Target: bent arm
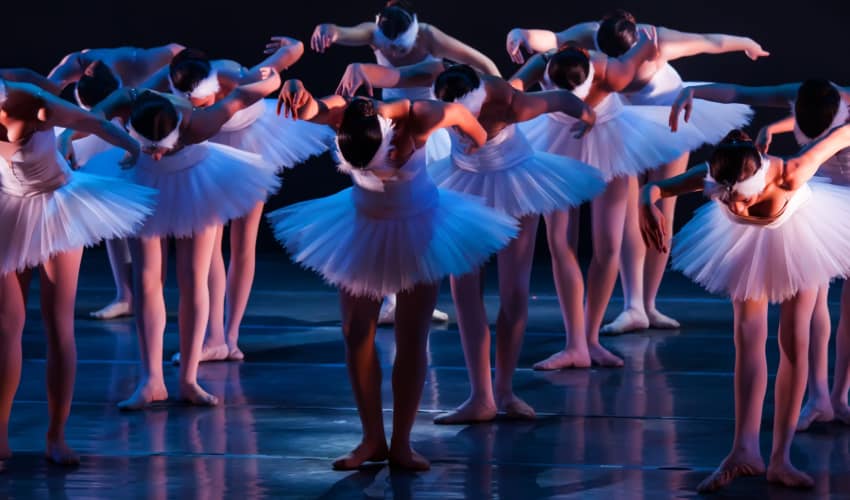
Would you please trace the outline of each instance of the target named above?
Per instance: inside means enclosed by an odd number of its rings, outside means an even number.
[[[783,175],[783,180],[791,190],[796,190],[813,177],[822,164],[827,160],[843,149],[850,147],[850,125],[844,125],[833,129],[821,139],[813,143],[807,148],[787,160]]]
[[[494,76],[501,76],[496,64],[489,58],[479,51],[472,47],[450,36],[433,26],[429,25],[426,31],[430,39],[431,53],[435,56],[471,66],[478,71],[482,73]]]
[[[658,26],[659,46],[660,57],[667,61],[702,54],[719,54],[731,52],[744,52],[753,59],[769,55],[769,53],[763,50],[759,44],[747,37],[722,34],[702,34],[682,32]]]

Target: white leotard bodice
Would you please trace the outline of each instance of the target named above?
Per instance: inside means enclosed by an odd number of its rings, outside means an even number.
[[[53,191],[66,184],[71,173],[68,163],[58,153],[54,129],[34,132],[9,159],[0,157],[0,191],[9,195],[25,197]]]
[[[451,140],[451,158],[454,165],[458,168],[472,172],[488,172],[504,170],[527,160],[535,154],[533,149],[524,135],[514,123],[506,127],[488,141],[480,148],[471,153],[466,152],[469,144],[466,138],[453,129],[448,129]]]
[[[612,92],[593,107],[596,117],[595,124],[601,124],[617,116],[623,108],[624,105],[623,98],[617,93]],[[575,124],[577,119],[561,112],[553,112],[546,115],[554,120],[569,124]],[[541,87],[545,90],[563,90],[552,82],[548,75],[548,71],[544,71],[543,78],[540,83]]]
[[[362,174],[355,172],[351,175],[354,182],[352,196],[355,207],[360,212],[370,217],[381,218],[395,218],[408,216],[432,208],[438,201],[438,191],[426,168],[425,147],[416,150],[403,166],[397,169],[397,173],[394,177],[380,181],[381,190],[374,189],[373,183],[361,182],[360,178]]]
[[[766,228],[778,228],[791,218],[798,209],[811,199],[812,195],[812,191],[810,186],[806,184],[793,193],[780,214],[776,217],[769,221],[762,222],[757,219],[739,216],[730,211],[727,204],[718,201],[724,214],[733,222],[737,224],[754,225],[760,226]]]
[[[222,125],[220,132],[232,132],[241,130],[247,128],[255,122],[265,113],[266,107],[266,99],[261,99],[248,107],[238,111],[232,115],[230,119]]]
[[[683,87],[683,81],[681,77],[678,73],[669,63],[665,63],[652,77],[643,87],[637,90],[628,92],[622,92],[621,94],[627,103],[633,105],[672,105]]]

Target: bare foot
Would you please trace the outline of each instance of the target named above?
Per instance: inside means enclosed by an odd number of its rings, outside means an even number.
[[[468,399],[456,409],[452,411],[438,416],[434,419],[434,423],[438,425],[461,425],[491,421],[496,418],[497,408],[494,401],[490,401],[484,402]]]
[[[131,302],[127,301],[114,301],[101,309],[90,313],[90,317],[97,319],[106,320],[133,315],[133,310]]]
[[[410,471],[425,471],[430,470],[430,462],[421,455],[415,451],[408,445],[404,447],[394,447],[390,449],[389,456],[389,462],[391,467],[404,469]]]
[[[198,406],[206,406],[211,407],[219,404],[218,398],[206,392],[197,384],[181,384],[180,393],[180,399],[188,404]]]
[[[593,365],[596,365],[604,367],[623,367],[624,363],[622,359],[615,355],[599,344],[590,344],[588,347],[591,360]]]
[[[844,403],[833,401],[833,406],[835,418],[846,425],[850,425],[850,406]]]
[[[354,470],[358,468],[365,462],[381,462],[386,461],[389,455],[387,446],[385,442],[382,440],[376,443],[368,443],[362,442],[353,450],[347,454],[335,459],[332,465],[334,470]]]
[[[816,400],[809,398],[801,410],[796,429],[798,431],[805,431],[815,422],[830,422],[835,418],[835,414],[833,410],[832,404],[829,400],[823,399]]]
[[[610,335],[615,335],[634,331],[647,329],[649,326],[649,320],[645,312],[639,311],[632,309],[627,309],[620,313],[614,321],[605,325],[600,329],[600,333]]]
[[[563,350],[556,353],[544,360],[534,364],[532,369],[546,371],[563,369],[568,368],[590,368],[591,362],[589,352],[580,352],[574,349]]]
[[[229,359],[230,349],[225,343],[220,345],[211,347],[204,345],[202,348],[201,356],[199,362],[220,361],[225,361]],[[181,356],[179,351],[172,356],[171,360],[174,365],[179,365],[181,361]]]
[[[811,488],[815,485],[813,479],[807,474],[797,469],[789,463],[781,463],[777,465],[771,463],[767,471],[767,481],[774,483],[778,483],[790,488]]]
[[[506,398],[497,398],[497,403],[498,409],[504,412],[506,418],[513,420],[532,420],[536,419],[536,414],[533,408],[517,396],[512,394]]]
[[[439,323],[445,323],[449,321],[449,314],[441,310],[435,308],[432,313],[432,321]]]
[[[140,410],[155,402],[167,400],[168,396],[167,390],[163,382],[154,383],[150,382],[142,382],[138,387],[131,397],[126,400],[119,402],[117,406],[120,410],[131,411]]]
[[[656,309],[647,310],[647,316],[649,320],[649,324],[650,328],[659,329],[678,329],[682,325],[676,320],[663,314]]]
[[[707,478],[701,482],[696,490],[701,493],[714,492],[728,485],[737,477],[759,475],[765,473],[765,465],[763,459],[758,455],[754,455],[741,451],[733,451],[730,455],[726,457],[717,469]]]
[[[234,345],[232,346],[228,346],[229,351],[228,355],[227,360],[232,361],[244,361],[245,357],[244,353],[240,350],[238,346]]]
[[[80,458],[67,444],[63,439],[58,441],[53,442],[47,441],[46,458],[49,462],[59,465],[70,466],[80,465]]]

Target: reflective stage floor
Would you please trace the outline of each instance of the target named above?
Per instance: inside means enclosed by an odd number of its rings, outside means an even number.
[[[516,392],[536,408],[540,417],[530,424],[504,421],[465,427],[439,427],[430,422],[437,413],[454,408],[466,398],[468,386],[456,325],[435,326],[430,339],[430,366],[414,437],[415,448],[432,461],[432,471],[419,474],[397,473],[379,465],[356,472],[334,472],[329,461],[349,450],[359,441],[359,423],[345,370],[336,294],[312,275],[289,264],[283,253],[261,257],[255,290],[241,336],[245,363],[204,363],[199,374],[205,387],[224,400],[216,409],[189,408],[172,403],[139,413],[120,413],[114,404],[132,392],[138,375],[136,339],[131,319],[101,322],[86,319],[87,312],[112,299],[106,256],[97,250],[84,260],[78,304],[77,336],[79,363],[75,402],[68,430],[69,443],[82,455],[82,466],[71,470],[49,465],[42,459],[47,407],[44,385],[45,346],[34,292],[24,339],[24,374],[12,414],[11,443],[17,455],[0,467],[0,498],[509,498],[656,499],[697,497],[695,486],[719,463],[731,445],[733,426],[731,304],[706,294],[673,272],[662,289],[661,308],[683,322],[681,331],[656,331],[605,338],[604,343],[626,357],[626,368],[538,373],[530,366],[563,346],[563,327],[548,267],[535,268],[529,324],[515,384]],[[794,462],[817,479],[815,491],[792,491],[768,485],[763,477],[738,480],[717,498],[850,498],[850,428],[828,423],[796,437],[793,450]],[[392,330],[379,331],[387,428],[391,424],[389,370],[393,356]],[[771,376],[762,431],[762,450],[766,459],[770,448],[773,396]],[[771,335],[767,351],[772,374],[777,367],[776,311],[771,310]],[[167,357],[177,348],[176,317],[171,313],[166,338]],[[493,277],[488,280],[487,303],[492,318],[498,308]],[[176,395],[176,368],[168,364],[165,373],[172,393]],[[439,306],[454,314],[445,282]],[[169,310],[177,311],[173,279],[168,290]],[[622,303],[618,298],[607,311],[610,319]],[[833,323],[837,322],[837,302],[832,301]]]

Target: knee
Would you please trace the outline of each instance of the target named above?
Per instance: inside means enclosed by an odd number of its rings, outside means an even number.
[[[779,337],[780,348],[790,363],[797,364],[808,360],[808,354],[809,340],[807,337],[808,329],[800,328],[789,328],[785,329],[781,329]]]
[[[600,266],[608,268],[609,267],[617,267],[619,263],[620,250],[619,246],[615,247],[615,245],[605,244],[595,246],[593,253],[593,260]]]
[[[11,311],[3,310],[0,314],[0,337],[5,342],[20,342],[21,340],[25,324],[25,312],[21,307],[21,310]]]

